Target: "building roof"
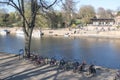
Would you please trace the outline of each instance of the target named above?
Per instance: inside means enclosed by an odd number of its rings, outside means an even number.
[[[90,20],[95,21],[116,21],[113,19],[108,19],[106,18],[107,19],[103,18],[96,19],[98,18],[93,18]]]

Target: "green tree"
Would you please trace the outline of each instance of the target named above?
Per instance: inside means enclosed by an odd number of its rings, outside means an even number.
[[[7,25],[9,22],[9,14],[5,13],[7,14],[4,14],[2,17],[4,26],[7,27]]]
[[[13,26],[17,27],[15,26],[20,27],[22,26],[22,18],[19,12],[17,11],[14,12],[15,19],[15,23],[14,21]]]
[[[63,22],[63,17],[61,13],[56,11],[52,11],[48,13],[47,12],[47,17],[51,25],[50,24],[50,28],[55,28],[53,29],[59,28],[63,28],[65,26],[62,25],[64,21]]]
[[[90,19],[96,16],[94,15],[96,14],[94,9],[95,8],[90,5],[85,5],[83,6],[79,9],[79,13],[78,13],[80,20],[81,18],[82,23],[86,24],[90,23]]]
[[[70,25],[72,20],[74,19],[74,15],[76,10],[76,5],[75,7],[76,3],[75,0],[65,0],[63,1],[62,2],[62,11],[63,9],[62,13],[64,17],[65,23],[68,25]],[[66,25],[66,27],[67,27],[67,26]]]
[[[9,19],[7,18],[9,18],[9,14],[8,14],[6,9],[5,8],[1,8],[3,9],[0,9],[0,24],[1,26],[5,26],[6,27],[7,22],[8,24]]]
[[[49,22],[47,18],[46,19],[46,15],[40,12],[39,13],[37,16],[36,21],[35,25],[36,23],[36,27],[41,28],[48,28],[50,23]]]
[[[21,25],[18,25],[20,21],[21,23],[21,17],[19,16],[18,18],[18,14],[17,16],[16,12],[10,12],[9,15],[8,20],[9,18],[8,26],[11,27],[12,27],[16,26],[14,27],[19,26]]]

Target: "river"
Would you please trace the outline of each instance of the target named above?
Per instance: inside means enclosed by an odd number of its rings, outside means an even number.
[[[81,62],[84,60],[89,64],[93,64],[92,63],[99,66],[108,67],[106,68],[120,69],[120,39],[114,39],[96,38],[91,38],[79,37],[74,38],[68,37],[43,37],[41,38],[34,38],[32,39],[32,43],[31,52],[33,52],[37,54],[40,54],[41,56],[54,57],[58,59],[64,58],[65,60],[76,61],[74,60]],[[24,41],[24,37],[20,36],[10,35],[6,35],[4,36],[0,35],[0,52],[12,53],[16,54],[19,53],[19,49],[24,48],[25,44]]]

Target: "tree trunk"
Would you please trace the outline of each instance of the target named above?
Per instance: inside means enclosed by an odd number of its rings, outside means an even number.
[[[29,35],[28,37],[25,33],[25,57],[28,57],[29,59],[30,55],[28,51],[29,49],[28,45],[29,47]]]
[[[29,35],[26,35],[25,33],[25,56],[28,58],[30,58],[31,53],[30,49],[31,45],[32,34],[34,27],[30,28],[29,28],[27,32],[28,32]]]

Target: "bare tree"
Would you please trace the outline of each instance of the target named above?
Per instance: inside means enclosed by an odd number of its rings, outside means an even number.
[[[6,4],[9,5],[13,7],[18,11],[22,18],[23,23],[22,21],[23,26],[22,26],[24,31],[25,37],[25,54],[29,59],[30,55],[30,51],[31,43],[32,33],[35,26],[36,16],[40,9],[41,10],[46,10],[50,8],[52,6],[58,1],[56,0],[54,0],[54,1],[50,3],[50,1],[48,4],[47,0],[0,0],[1,5],[2,4]],[[25,15],[25,2],[28,1],[29,1],[31,6],[30,13],[31,11],[30,15],[31,14],[28,20]]]
[[[99,8],[98,9],[97,14],[98,16],[96,17],[101,18],[113,18],[114,17],[112,13],[112,10],[109,9],[105,10],[105,9],[101,7]]]
[[[69,24],[74,17],[75,10],[76,10],[75,6],[76,4],[75,0],[61,0],[62,4],[62,8],[65,18],[65,22]]]
[[[109,9],[108,10],[107,8],[106,13],[107,18],[114,18],[114,15],[112,13],[113,11]]]

